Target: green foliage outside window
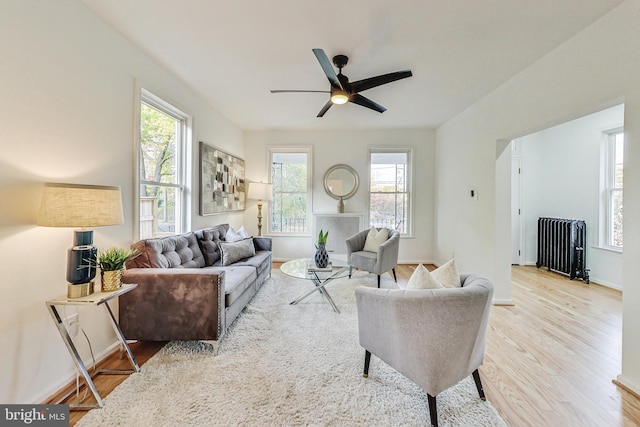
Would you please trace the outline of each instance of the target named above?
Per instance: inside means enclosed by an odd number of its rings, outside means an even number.
[[[298,232],[302,233],[308,231],[306,222],[308,209],[307,203],[308,173],[307,169],[306,156],[300,157],[300,153],[275,153],[273,157],[272,172],[273,196],[271,217],[271,231],[276,232]],[[296,158],[300,158],[296,163],[292,161]]]
[[[140,158],[139,177],[141,181],[140,190],[140,229],[141,237],[154,237],[167,234],[173,234],[176,229],[176,205],[177,189],[166,184],[177,184],[177,161],[176,152],[182,121],[141,101],[140,108]]]
[[[141,130],[140,128],[141,148],[140,159],[141,163],[140,172],[140,179],[160,183],[176,183],[176,143],[178,120],[142,102],[141,107]],[[147,196],[156,196],[153,192],[157,190],[152,188]]]

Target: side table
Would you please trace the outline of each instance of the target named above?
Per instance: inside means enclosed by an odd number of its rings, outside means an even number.
[[[69,404],[70,410],[87,410],[102,407],[103,402],[93,382],[92,378],[100,374],[122,374],[127,373],[140,372],[140,369],[114,316],[107,302],[136,288],[138,284],[124,284],[122,288],[118,290],[110,292],[96,292],[85,297],[76,298],[70,299],[65,296],[61,296],[57,298],[47,301],[46,305],[69,352],[73,359],[78,370],[82,373],[87,385],[91,389],[96,401],[96,405],[74,404]],[[83,362],[65,325],[56,308],[57,305],[104,306],[108,314],[113,328],[118,338],[125,350],[133,368],[124,370],[104,369],[97,370],[90,374]],[[61,399],[59,403],[71,395],[73,391]]]

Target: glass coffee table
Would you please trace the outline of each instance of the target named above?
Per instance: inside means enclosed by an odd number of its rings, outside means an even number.
[[[317,291],[323,295],[331,305],[335,312],[340,313],[340,312],[325,287],[334,279],[341,278],[348,276],[349,268],[346,262],[332,259],[331,262],[331,270],[314,271],[313,268],[315,265],[313,259],[304,258],[288,261],[281,265],[280,270],[285,274],[291,277],[312,281],[315,287],[290,303],[291,305],[295,305],[312,294]]]

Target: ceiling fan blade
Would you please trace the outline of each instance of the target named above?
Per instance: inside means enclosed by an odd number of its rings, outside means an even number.
[[[395,72],[365,79],[350,83],[352,92],[355,93],[359,92],[395,81],[413,76],[411,70],[403,70]]]
[[[333,104],[331,100],[329,100],[323,107],[318,114],[317,117],[323,117],[324,115],[329,109]]]
[[[363,96],[358,94],[354,94],[350,97],[349,102],[351,102],[378,112],[383,113],[386,109],[386,108]]]
[[[325,74],[328,79],[333,87],[341,89],[344,89],[341,84],[333,67],[330,61],[326,55],[323,49],[315,48],[314,47],[313,51]]]
[[[331,93],[330,91],[310,90],[272,90],[269,92],[274,93]]]

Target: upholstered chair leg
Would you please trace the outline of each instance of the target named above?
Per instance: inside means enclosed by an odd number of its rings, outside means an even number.
[[[365,355],[364,366],[363,377],[368,378],[368,373],[370,362],[371,357],[371,353],[367,350],[365,350]]]
[[[433,427],[438,427],[437,411],[436,404],[436,397],[428,394],[428,402],[430,415],[431,425]]]
[[[348,277],[351,278],[352,274],[352,271],[353,267],[351,266],[349,266],[349,273]]]
[[[478,369],[476,369],[472,374],[481,400],[486,401],[486,399],[480,377]]]
[[[395,268],[392,269],[394,280],[397,284],[397,278]]]
[[[380,288],[381,275],[377,275],[377,287]]]

